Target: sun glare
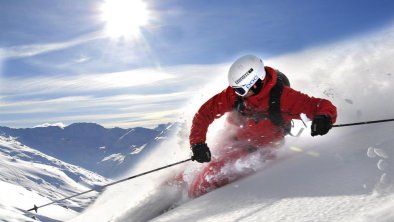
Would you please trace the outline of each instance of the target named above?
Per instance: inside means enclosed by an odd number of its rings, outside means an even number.
[[[126,37],[134,37],[140,35],[140,28],[148,24],[149,16],[149,12],[147,6],[145,2],[141,0],[105,0],[100,9],[101,11],[101,17],[106,24],[105,29],[106,34],[111,37],[115,38]]]

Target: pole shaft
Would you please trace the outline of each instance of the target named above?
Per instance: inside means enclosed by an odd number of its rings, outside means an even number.
[[[360,125],[369,124],[378,123],[387,122],[394,121],[394,119],[384,119],[384,120],[368,121],[360,122],[345,124],[340,124],[332,125],[332,127],[340,127],[349,126]]]
[[[114,185],[128,180],[148,174],[168,168],[191,160],[191,158],[181,161],[168,165],[151,170],[143,173],[139,174],[123,179],[114,182],[103,186],[103,188],[106,187]]]

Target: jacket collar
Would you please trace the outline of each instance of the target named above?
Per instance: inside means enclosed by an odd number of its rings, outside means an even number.
[[[255,100],[262,100],[266,98],[269,98],[269,95],[271,90],[275,85],[277,81],[277,76],[276,72],[273,68],[266,66],[265,67],[266,74],[263,82],[263,86],[260,92],[256,95],[251,96],[245,99],[250,100],[248,99]]]

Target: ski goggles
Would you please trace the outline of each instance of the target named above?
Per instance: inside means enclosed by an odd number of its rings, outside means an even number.
[[[258,79],[258,80],[253,83],[254,82],[250,82],[249,84],[238,86],[231,86],[234,90],[239,96],[244,96],[249,92],[247,91],[251,90],[256,94],[260,91],[263,86],[263,83],[261,79]],[[252,87],[255,86],[257,87]]]
[[[250,88],[249,89],[246,85],[242,85],[244,86],[236,87],[232,86],[232,87],[236,93],[237,94],[240,96],[245,96],[249,90]]]

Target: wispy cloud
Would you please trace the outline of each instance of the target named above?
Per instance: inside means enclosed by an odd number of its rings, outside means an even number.
[[[41,54],[55,51],[62,50],[82,44],[87,42],[105,37],[101,32],[96,32],[70,40],[62,42],[34,44],[6,47],[0,49],[0,58],[4,59],[15,58],[21,58],[35,56]]]
[[[190,93],[173,93],[149,95],[121,95],[102,97],[85,96],[67,97],[63,97],[55,99],[29,100],[21,101],[0,101],[0,105],[2,108],[2,114],[24,114],[39,113],[47,112],[45,113],[54,112],[65,113],[73,111],[79,111],[84,109],[87,111],[91,109],[97,110],[105,108],[113,112],[125,111],[129,112],[135,110],[139,110],[143,111],[150,106],[168,106],[172,103],[179,103],[179,101],[183,101],[190,97]]]
[[[170,67],[157,69],[158,68],[151,68],[137,69],[120,72],[97,74],[71,75],[42,76],[25,78],[23,77],[14,77],[0,76],[1,84],[0,92],[2,96],[15,97],[28,97],[36,96],[40,98],[44,95],[51,95],[56,97],[56,95],[78,95],[83,94],[94,95],[100,92],[115,90],[123,90],[129,94],[143,94],[141,95],[151,94],[158,91],[165,92],[182,92],[186,90],[191,90],[195,91],[203,86],[207,81],[211,81],[217,76],[227,72],[227,65],[221,64],[216,65],[187,65]],[[116,94],[122,94],[122,92],[116,92]]]
[[[0,126],[25,127],[32,127],[43,124],[52,124],[61,122],[66,125],[78,122],[92,122],[100,124],[107,127],[121,127],[125,128],[136,127],[154,127],[159,124],[177,121],[182,110],[178,108],[179,109],[155,110],[141,111],[137,112],[133,111],[120,113],[105,113],[97,112],[97,115],[93,112],[77,113],[71,114],[58,112],[57,115],[52,116],[50,115],[40,119],[31,115],[22,115],[19,119],[0,120]]]
[[[107,126],[136,126],[140,124],[144,126],[151,126],[168,121],[173,121],[177,118],[176,113],[180,113],[184,106],[206,82],[225,72],[222,65],[186,65],[173,67],[131,70],[122,72],[99,74],[90,74],[74,76],[36,77],[25,78],[17,77],[0,77],[2,85],[0,89],[2,96],[0,100],[1,111],[0,118],[1,124],[13,126],[26,125],[31,126],[49,122],[59,122],[70,123],[78,121],[87,121],[98,122]]]
[[[114,126],[128,127],[135,126],[153,126],[159,123],[174,121],[186,114],[189,119],[204,101],[227,86],[226,75],[229,64],[216,64],[214,65],[187,65],[157,68],[132,70],[120,72],[101,74],[91,74],[72,76],[41,77],[33,78],[0,77],[1,87],[0,108],[0,121],[1,125],[18,126],[32,126],[48,122],[52,123],[61,122],[68,124],[74,122],[96,122],[109,127]],[[394,43],[394,28],[378,34],[315,48],[292,54],[266,60],[266,64],[279,69],[287,74],[294,88],[314,96],[330,98],[338,107],[340,113],[338,121],[345,122],[359,118],[374,119],[389,117],[393,114],[394,107],[391,96],[394,92],[394,67],[391,60],[394,56],[394,51],[390,50]],[[362,103],[367,103],[372,106],[367,106]],[[361,111],[358,107],[365,107]]]
[[[151,69],[140,69],[136,70],[133,70],[121,72],[98,74],[90,74],[70,76],[66,75],[52,76],[42,76],[25,78],[19,77],[2,77],[2,87],[0,91],[4,95],[16,95],[20,96],[35,95],[54,93],[62,94],[67,93],[77,93],[95,91],[100,91],[133,87],[154,84],[164,80],[175,78],[171,73],[163,72]]]
[[[73,61],[73,62],[78,63],[83,63],[88,61],[92,59],[91,58],[85,55],[80,55],[80,56]]]

